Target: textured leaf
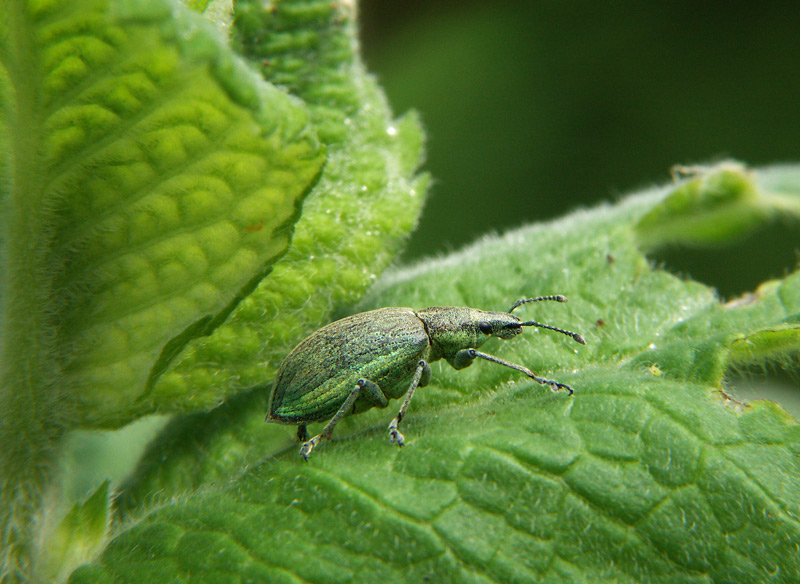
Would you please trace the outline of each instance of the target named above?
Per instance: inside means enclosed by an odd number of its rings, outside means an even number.
[[[108,532],[111,516],[110,508],[111,504],[109,481],[103,481],[99,487],[83,502],[75,504],[60,522],[52,534],[48,534],[46,546],[42,546],[36,566],[35,580],[43,582],[64,582],[75,567],[91,559],[101,550]]]
[[[10,144],[14,167],[3,225],[8,243],[4,270],[6,335],[9,343],[15,341],[13,323],[18,318],[20,285],[32,279],[41,317],[27,324],[40,327],[44,356],[59,366],[58,391],[73,393],[72,424],[115,425],[156,409],[168,410],[178,406],[174,401],[142,400],[147,386],[191,337],[211,331],[286,249],[304,196],[317,176],[323,160],[303,106],[264,82],[237,60],[201,17],[169,2],[109,3],[99,0],[91,2],[11,3],[5,14],[13,23],[7,39],[7,69],[17,101],[5,104],[13,138]],[[14,350],[3,363],[5,375],[18,376]]]
[[[234,36],[242,52],[260,67],[268,80],[299,96],[309,105],[317,133],[328,148],[328,159],[321,179],[305,202],[290,250],[274,269],[211,336],[194,341],[154,387],[152,399],[165,400],[173,395],[181,404],[216,406],[221,392],[232,395],[253,384],[269,381],[283,355],[300,339],[342,307],[354,304],[394,257],[416,221],[427,186],[428,176],[414,176],[422,152],[421,130],[414,114],[392,122],[390,110],[373,79],[366,74],[357,52],[353,4],[316,0],[294,0],[271,4],[243,0],[235,4]]]
[[[29,580],[36,545],[49,545],[36,530],[53,521],[43,495],[51,487],[63,433],[74,427],[118,426],[147,413],[199,407],[180,402],[181,396],[151,396],[147,390],[191,338],[212,331],[285,252],[305,194],[318,178],[325,154],[311,127],[308,111],[300,101],[266,82],[241,60],[206,20],[173,0],[7,0],[0,3],[0,230],[2,234],[0,269],[0,580]]]
[[[233,0],[183,0],[185,4],[194,10],[203,13],[207,20],[214,24],[220,31],[227,35],[231,29],[233,17]]]
[[[696,177],[677,188],[658,205],[640,219],[637,225],[639,240],[644,246],[653,246],[673,242],[698,245],[729,241],[733,237],[742,236],[764,222],[765,217],[777,210],[770,204],[769,198],[758,192],[752,177],[740,165],[724,164],[715,172],[708,172],[702,167],[689,169]]]
[[[235,43],[228,42],[234,6],[230,1],[188,2],[199,14],[173,0],[8,1],[0,4],[0,156],[3,244],[0,275],[0,404],[0,509],[0,580],[30,577],[34,544],[48,534],[35,533],[34,514],[50,519],[53,509],[43,503],[64,432],[76,427],[116,427],[146,414],[210,409],[251,381],[271,374],[263,364],[341,304],[355,301],[393,257],[415,223],[428,178],[414,176],[422,151],[422,133],[414,115],[393,122],[384,98],[357,58],[353,4],[289,0],[277,7],[240,2]],[[304,198],[318,182],[295,247],[267,286],[256,288],[287,250]],[[319,182],[325,152],[315,129],[331,149],[323,181]],[[233,52],[244,52],[250,66]],[[227,326],[213,333],[235,311]]]
[[[772,402],[736,403],[722,392],[726,368],[751,363],[795,364],[800,323],[800,271],[762,287],[755,294],[723,304],[710,289],[651,266],[639,250],[643,218],[662,206],[683,184],[632,197],[617,204],[575,213],[561,220],[487,238],[455,254],[383,276],[360,306],[454,304],[501,310],[520,297],[538,293],[565,293],[570,304],[521,307],[532,318],[582,332],[588,344],[585,348],[549,331],[530,331],[511,341],[485,345],[487,351],[574,386],[575,395],[554,394],[508,369],[481,362],[459,372],[435,364],[433,384],[418,391],[403,425],[408,445],[401,450],[386,443],[386,426],[398,405],[346,419],[304,465],[290,428],[262,424],[268,386],[261,386],[210,413],[185,417],[170,426],[123,493],[119,533],[96,562],[75,572],[70,582],[252,581],[257,582],[681,582],[796,582],[800,576],[800,490],[800,425]],[[776,170],[739,176],[754,185],[753,205],[779,196],[788,209],[800,189],[800,169],[781,170],[782,192],[777,191]],[[715,184],[728,181],[705,175],[693,179]],[[706,211],[720,211],[705,200]]]

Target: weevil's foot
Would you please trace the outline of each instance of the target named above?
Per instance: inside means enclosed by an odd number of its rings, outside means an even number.
[[[389,426],[390,443],[395,444],[401,447],[404,446],[404,436],[398,429],[399,420],[396,417]]]
[[[556,393],[563,389],[567,391],[570,396],[573,395],[574,391],[570,386],[556,381],[543,378],[537,376],[528,370],[527,369],[527,374],[535,381],[543,385],[549,386],[552,392]]]
[[[396,444],[400,447],[404,446],[404,435],[397,430],[392,430],[394,431],[390,431],[390,443]]]
[[[569,392],[569,396],[575,393],[570,386],[565,383],[560,383],[551,379],[543,379],[540,377],[534,377],[534,379],[543,385],[549,385],[550,389],[553,393],[557,393],[563,389]]]
[[[550,386],[551,391],[555,393],[563,389],[567,391],[570,396],[574,393],[573,389],[568,385],[560,383],[555,381],[549,380],[545,380],[546,384]]]
[[[303,443],[300,450],[300,455],[307,461],[310,454],[321,438],[322,436],[318,435],[309,440]]]

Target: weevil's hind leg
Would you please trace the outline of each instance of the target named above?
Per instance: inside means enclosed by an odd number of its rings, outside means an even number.
[[[302,443],[308,441],[309,437],[306,423],[298,425],[297,434],[298,441]]]
[[[330,421],[326,424],[321,433],[308,440],[308,435],[306,429],[304,440],[300,450],[301,455],[307,461],[311,452],[318,443],[323,439],[330,439],[333,431],[336,425],[342,417],[351,413],[356,400],[362,392],[367,399],[379,407],[387,407],[388,401],[378,385],[371,381],[363,378],[358,380],[355,386],[339,409]],[[300,437],[300,428],[298,428],[298,437]],[[305,428],[305,424],[301,427]]]
[[[431,378],[431,370],[426,361],[422,360],[419,362],[405,399],[397,415],[390,424],[388,428],[391,443],[395,443],[399,446],[404,446],[404,435],[398,431],[398,426],[404,417],[415,390],[418,387],[423,387],[428,384]]]
[[[476,357],[511,368],[521,372],[540,384],[549,386],[554,393],[562,389],[567,390],[570,396],[574,393],[573,389],[568,385],[552,380],[539,377],[529,369],[525,367],[505,360],[473,349],[465,349],[458,352],[453,360],[454,366],[458,369],[468,366]]]

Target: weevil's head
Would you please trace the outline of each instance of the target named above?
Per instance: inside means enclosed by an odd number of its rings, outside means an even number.
[[[491,312],[465,307],[433,307],[416,312],[425,324],[432,344],[433,354],[438,358],[451,356],[463,349],[479,347],[492,336],[509,340],[522,332],[522,323],[516,315],[505,312]]]
[[[560,302],[567,302],[565,297],[557,295],[521,300],[515,303],[508,312],[492,312],[464,307],[434,307],[418,311],[417,315],[424,321],[432,346],[432,360],[453,357],[459,350],[479,347],[491,337],[510,339],[520,334],[524,327],[534,327],[546,329],[560,333],[570,337],[578,343],[585,345],[585,341],[580,334],[534,321],[523,321],[511,312],[525,303],[543,300],[552,300]]]

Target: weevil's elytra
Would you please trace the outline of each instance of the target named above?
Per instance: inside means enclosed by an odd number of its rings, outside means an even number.
[[[443,358],[456,369],[466,368],[479,358],[515,369],[540,383],[549,385],[554,392],[564,389],[573,394],[572,387],[539,377],[528,368],[476,350],[490,337],[513,338],[527,326],[543,328],[569,336],[582,345],[586,343],[579,334],[533,321],[521,321],[512,311],[525,303],[543,301],[567,302],[565,297],[558,295],[523,299],[514,304],[508,312],[491,312],[465,307],[432,307],[417,311],[410,308],[384,308],[358,314],[330,323],[309,336],[293,349],[280,365],[272,391],[266,421],[298,425],[298,437],[302,442],[301,455],[306,459],[321,439],[329,439],[335,426],[343,416],[362,412],[373,407],[386,408],[390,400],[406,396],[397,416],[389,426],[390,440],[402,446],[405,440],[398,428],[416,388],[427,385],[431,377],[430,363]],[[306,424],[330,420],[321,433],[309,440]]]
[[[381,397],[375,396],[376,403],[371,403],[368,395],[356,401],[354,413],[359,413],[376,405],[382,408],[389,404],[387,399],[396,399],[404,394],[419,360],[429,358],[430,342],[423,323],[413,310],[408,308],[383,308],[341,319],[320,329],[305,339],[289,353],[278,370],[269,410],[272,420],[290,424],[303,424],[327,420],[334,416],[359,378],[368,379],[382,388]]]

